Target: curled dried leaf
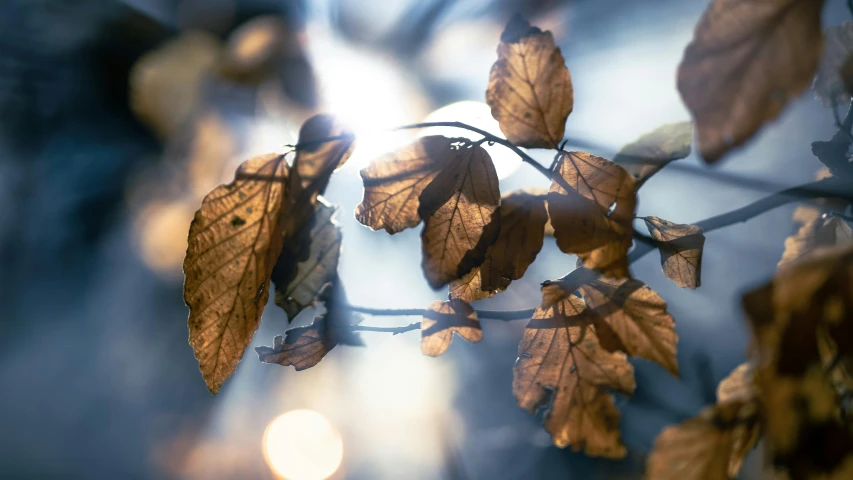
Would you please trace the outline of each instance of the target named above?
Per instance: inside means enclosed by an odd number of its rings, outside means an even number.
[[[352,315],[346,307],[346,298],[339,280],[335,278],[332,282],[326,285],[320,295],[326,306],[326,313],[315,318],[312,324],[287,330],[284,336],[275,336],[273,347],[263,346],[254,348],[261,362],[286,366],[294,366],[297,371],[313,367],[338,344],[354,346],[364,346],[359,334],[352,331],[347,327],[358,323],[361,319]]]
[[[362,170],[361,175],[364,185],[364,196],[362,202],[356,207],[355,216],[358,221],[374,230],[385,229],[390,235],[415,226],[422,220],[418,213],[419,199],[422,192],[445,167],[455,162],[459,151],[453,148],[453,144],[456,140],[441,136],[425,136],[398,150],[373,161],[369,167]]]
[[[606,275],[620,278],[628,276],[627,250],[631,247],[633,232],[632,221],[636,206],[636,180],[620,166],[603,158],[582,152],[566,152],[560,159],[552,177],[552,182],[548,196],[548,209],[558,245],[563,252],[577,254],[584,262],[585,267],[599,270]]]
[[[853,230],[843,219],[836,217],[824,217],[817,208],[809,206],[800,206],[795,210],[794,221],[801,224],[796,233],[785,239],[785,248],[782,256],[776,268],[780,269],[788,267],[805,258],[816,251],[823,248],[853,243]]]
[[[612,161],[623,166],[629,173],[635,177],[640,185],[670,162],[685,158],[690,155],[692,146],[693,128],[692,122],[687,121],[663,125],[652,131],[641,136],[634,142],[626,145],[618,152]]]
[[[744,457],[754,447],[760,433],[757,406],[755,402],[735,402],[724,405],[716,405],[706,408],[696,417],[690,419],[681,424],[668,427],[657,437],[653,450],[648,459],[646,477],[650,480],[728,480],[736,478]]]
[[[821,21],[822,0],[713,0],[696,27],[693,40],[686,49],[678,71],[678,88],[684,101],[696,120],[698,146],[706,162],[715,162],[731,149],[743,144],[753,136],[764,123],[776,118],[788,101],[808,87],[817,68],[822,48]]]
[[[701,261],[705,238],[702,229],[698,226],[686,224],[678,224],[653,216],[643,218],[661,254],[661,264],[664,274],[680,287],[694,289],[701,285]]]
[[[756,390],[754,382],[754,373],[752,365],[748,363],[743,363],[737,367],[724,379],[719,384],[717,390],[717,404],[723,404],[738,401],[750,401],[756,399]]]
[[[517,14],[508,23],[501,37],[501,42],[498,47],[498,59],[491,69],[486,101],[491,108],[492,115],[499,123],[501,130],[509,141],[516,145],[529,148],[556,148],[563,137],[566,121],[573,108],[573,92],[570,74],[560,50],[555,44],[552,33],[532,26]]]
[[[275,285],[275,303],[285,311],[289,321],[293,320],[302,310],[313,304],[325,286],[335,278],[341,249],[342,234],[339,226],[333,218],[336,209],[322,201],[315,206],[315,213],[304,227],[285,239],[284,246],[271,275],[271,279]]]
[[[473,343],[479,342],[482,338],[482,330],[475,311],[468,303],[459,299],[452,299],[446,302],[436,301],[429,306],[421,322],[421,330],[422,334],[421,347],[423,354],[431,356],[438,356],[445,352],[450,345],[454,332],[466,341]]]
[[[483,263],[458,280],[453,281],[450,285],[451,296],[470,302],[491,297],[496,293],[505,290],[513,280],[521,278],[530,264],[534,261],[543,244],[545,223],[548,217],[546,209],[544,193],[530,192],[521,190],[508,193],[502,199],[500,209],[500,230],[497,240],[488,249]]]
[[[622,352],[609,352],[601,347],[595,330],[589,327],[589,319],[579,298],[570,296],[567,301],[545,308],[538,308],[527,327],[519,345],[518,356],[514,368],[513,391],[520,406],[533,413],[550,402],[545,421],[545,427],[550,433],[555,444],[560,447],[571,445],[574,451],[583,451],[589,455],[620,459],[626,452],[619,433],[619,413],[608,391],[612,390],[628,395],[633,393],[635,386],[632,367]]]
[[[423,271],[430,285],[435,289],[464,276],[485,259],[487,248],[496,241],[500,230],[500,194],[496,172],[491,159],[486,151],[478,145],[460,146],[452,163],[448,164],[421,193],[417,215],[424,219],[424,228],[422,233]]]
[[[190,310],[188,325],[190,333],[189,339],[209,390],[214,394],[234,371],[259,324],[261,315],[268,299],[270,276],[282,247],[281,218],[288,213],[282,209],[288,167],[282,155],[269,154],[250,159],[240,166],[232,183],[217,187],[205,197],[190,227],[187,252],[183,268],[185,274],[184,299]]]

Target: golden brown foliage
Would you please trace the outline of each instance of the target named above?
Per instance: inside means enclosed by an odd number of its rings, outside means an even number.
[[[429,306],[421,322],[422,337],[421,342],[421,349],[423,354],[431,356],[438,356],[445,352],[450,345],[454,332],[466,341],[473,343],[479,342],[482,338],[482,332],[479,321],[475,312],[468,303],[459,299],[452,299],[446,302],[436,301]]]
[[[190,227],[187,253],[183,267],[185,274],[184,299],[190,310],[188,322],[191,343],[209,391],[216,393],[222,384],[234,371],[259,324],[261,314],[268,299],[270,276],[282,248],[281,217],[289,212],[282,210],[288,168],[282,155],[268,154],[248,160],[240,166],[232,183],[217,187],[206,196]]]
[[[355,216],[358,221],[374,230],[382,228],[391,234],[416,226],[421,220],[418,211],[420,194],[444,168],[455,160],[458,152],[451,147],[455,140],[440,136],[426,136],[392,153],[373,161],[369,167],[362,170],[361,174],[364,184],[364,196],[362,202],[356,207]]]
[[[633,393],[635,386],[632,367],[627,361],[625,354],[620,352],[609,352],[600,346],[596,328],[591,326],[591,320],[581,299],[570,296],[549,307],[539,307],[525,330],[524,336],[519,345],[518,356],[514,369],[513,391],[520,406],[532,412],[551,403],[546,415],[545,425],[556,445],[562,447],[571,445],[574,451],[583,451],[589,455],[617,458],[623,457],[626,451],[620,440],[619,425],[620,415],[610,395],[610,390],[629,395]]]
[[[543,246],[545,224],[548,217],[545,204],[545,194],[520,190],[509,193],[502,198],[500,210],[500,232],[495,243],[488,248],[484,262],[457,281],[450,283],[451,296],[470,302],[487,298],[506,289],[511,282],[522,277],[527,269]]]
[[[627,171],[635,177],[640,185],[670,162],[684,158],[690,155],[692,147],[693,127],[692,122],[678,122],[661,126],[652,131],[641,136],[636,141],[626,145],[614,157],[613,162],[620,164]]]
[[[337,122],[334,116],[323,114],[318,114],[305,121],[300,129],[299,138],[299,144],[306,145],[298,150],[294,162],[294,169],[298,175],[304,189],[311,188],[314,195],[324,193],[326,187],[333,172],[345,164],[354,149],[354,135]],[[322,141],[325,139],[342,137],[333,141]]]
[[[853,249],[849,245],[822,250],[778,272],[772,282],[745,295],[744,304],[753,332],[753,350],[757,356],[756,371],[757,385],[762,404],[762,419],[769,456],[775,465],[787,468],[792,478],[849,478],[853,471],[853,434],[844,422],[833,374],[838,365],[848,365],[853,355]]]
[[[500,231],[500,193],[497,176],[491,159],[486,151],[478,145],[460,146],[446,166],[421,193],[418,215],[425,220],[422,234],[423,270],[429,284],[435,289],[465,275],[484,260],[488,247],[494,243]]]
[[[561,157],[554,172],[548,198],[548,209],[558,245],[563,252],[577,254],[584,262],[585,267],[598,270],[607,275],[620,278],[628,276],[627,251],[631,247],[633,233],[632,220],[636,206],[635,179],[624,168],[606,159],[582,152],[566,152]]]
[[[701,285],[701,261],[705,238],[702,230],[699,226],[684,224],[678,224],[653,216],[643,218],[661,254],[661,264],[664,274],[679,286],[694,289]]]
[[[486,100],[491,109],[492,115],[499,123],[501,130],[509,141],[516,145],[529,148],[556,148],[562,139],[567,118],[573,108],[573,92],[569,70],[565,65],[565,61],[550,32],[532,26],[517,14],[510,20],[501,36],[501,42],[498,47],[498,59],[491,70]]]
[[[801,224],[796,233],[788,237],[785,241],[785,249],[779,262],[777,268],[782,269],[806,257],[818,249],[842,244],[853,243],[853,230],[841,219],[837,217],[826,217],[817,208],[810,206],[798,206],[794,212],[794,222]]]
[[[751,138],[764,123],[775,118],[789,101],[810,85],[821,55],[822,41],[820,23],[823,0],[713,0],[696,27],[693,40],[686,49],[678,71],[678,88],[686,105],[695,118],[700,152],[707,162],[715,162],[733,147],[741,145]]]

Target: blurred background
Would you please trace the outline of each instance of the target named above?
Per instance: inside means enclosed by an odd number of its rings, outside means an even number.
[[[430,119],[460,120],[500,133],[482,101],[502,26],[517,11],[555,34],[573,77],[576,107],[567,124],[567,136],[594,146],[593,153],[611,157],[622,145],[664,123],[689,119],[675,88],[675,70],[706,2],[702,0],[370,0],[5,0],[0,3],[0,415],[0,477],[18,479],[219,479],[274,478],[397,479],[636,478],[659,430],[687,418],[714,401],[716,383],[745,358],[748,335],[738,303],[742,291],[772,276],[792,226],[790,205],[708,235],[700,290],[681,290],[663,276],[656,253],[633,265],[633,272],[667,300],[679,334],[680,381],[648,362],[636,360],[637,394],[618,401],[628,457],[621,461],[596,460],[553,447],[539,420],[518,408],[511,390],[512,366],[525,322],[484,322],[484,341],[472,346],[458,339],[439,359],[420,356],[418,332],[399,335],[363,333],[366,348],[338,347],[311,370],[260,364],[251,350],[217,397],[208,394],[188,343],[181,268],[189,222],[207,191],[231,179],[235,166],[254,154],[285,150],[305,118],[318,111],[332,112],[351,124],[360,137],[353,158],[332,180],[327,198],[339,206],[337,218],[345,233],[340,272],[351,303],[372,307],[423,308],[447,292],[430,290],[420,271],[419,227],[393,236],[363,228],[351,215],[362,194],[358,171],[377,155],[409,141],[417,132],[389,134],[382,128]],[[835,131],[832,113],[809,90],[749,144],[712,169],[693,156],[650,180],[640,194],[639,213],[686,224],[736,208],[779,188],[809,181],[821,165],[810,153],[810,142],[829,139]],[[490,309],[530,309],[540,302],[539,283],[570,272],[576,262],[548,238],[535,264],[506,292],[475,306]],[[548,180],[493,146],[503,190],[548,184]],[[251,346],[267,345],[288,327],[284,313],[271,303]],[[826,26],[851,20],[842,0],[828,0],[824,16]],[[758,453],[749,458],[741,478],[764,478]],[[417,318],[367,318],[367,325],[403,325]],[[293,325],[309,323],[314,313],[306,310]],[[530,152],[547,165],[551,154]]]

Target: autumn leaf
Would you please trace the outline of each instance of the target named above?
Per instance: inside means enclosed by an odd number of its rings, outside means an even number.
[[[793,478],[848,478],[853,472],[853,435],[841,419],[838,393],[834,387],[831,368],[836,363],[848,363],[853,355],[853,277],[853,244],[823,249],[779,271],[772,282],[750,292],[744,296],[744,305],[753,333],[753,350],[757,357],[756,377],[759,394],[763,401],[762,418],[769,455],[775,464],[788,470]],[[827,358],[822,351],[826,342],[831,344],[834,358]]]
[[[701,261],[705,238],[702,230],[699,226],[684,224],[678,224],[653,216],[643,218],[661,254],[661,264],[664,274],[680,287],[694,289],[701,285]]]
[[[814,90],[825,105],[830,106],[847,104],[851,98],[844,84],[841,74],[841,70],[844,63],[853,53],[853,22],[846,22],[828,28],[823,32],[824,46],[823,56],[813,84]]]
[[[707,407],[697,416],[688,420],[681,424],[665,428],[657,438],[647,463],[646,478],[650,480],[727,480],[736,478],[744,457],[754,446],[758,437],[756,403],[735,403]]]
[[[719,384],[717,390],[717,404],[723,404],[738,401],[750,401],[755,400],[757,394],[754,379],[754,371],[752,365],[748,363],[743,363],[737,367],[724,379]]]
[[[496,293],[506,290],[511,281],[522,277],[530,264],[534,261],[543,244],[545,224],[548,218],[545,202],[545,193],[517,190],[502,197],[500,209],[500,230],[497,240],[488,249],[483,263],[458,280],[451,282],[450,287],[451,296],[470,302],[491,297]]]
[[[232,183],[217,187],[205,197],[190,227],[187,252],[183,267],[185,275],[184,299],[190,310],[188,322],[191,344],[208,388],[214,394],[234,371],[259,324],[260,318],[268,298],[270,274],[282,248],[281,218],[285,213],[282,206],[288,169],[283,155],[267,154],[250,159],[240,166]]]
[[[475,312],[468,303],[459,299],[452,299],[446,302],[436,301],[429,306],[421,322],[421,330],[422,334],[421,347],[423,354],[435,357],[445,352],[450,345],[454,332],[466,341],[473,343],[479,342],[482,338],[482,332],[480,323]]]
[[[323,194],[333,172],[345,164],[354,149],[354,137],[352,132],[340,125],[333,116],[325,114],[319,114],[313,116],[304,122],[300,130],[298,143],[305,146],[298,149],[293,164],[293,169],[298,175],[303,188],[311,190],[312,195]],[[325,139],[343,137],[336,140],[319,142]]]
[[[838,217],[825,217],[817,208],[810,206],[799,206],[794,213],[794,221],[801,224],[796,233],[788,237],[785,241],[785,250],[776,268],[782,269],[794,264],[819,249],[832,246],[853,243],[853,231],[845,221]]]
[[[678,122],[664,125],[650,132],[643,135],[634,142],[626,145],[614,157],[613,162],[622,165],[624,169],[636,178],[638,182],[638,187],[669,163],[673,161],[685,158],[690,155],[691,151],[693,132],[693,122]]]
[[[822,0],[713,0],[696,27],[693,40],[686,49],[678,71],[677,85],[683,99],[696,121],[699,149],[706,162],[715,162],[732,148],[743,144],[753,136],[764,123],[777,117],[787,103],[809,86],[818,65],[822,50],[821,21]]]
[[[285,311],[289,321],[293,320],[303,309],[313,304],[323,288],[336,276],[341,247],[342,236],[339,225],[332,217],[336,212],[335,208],[320,200],[309,223],[297,232],[285,239],[284,246],[270,277],[275,285],[275,303]]]
[[[667,311],[666,302],[653,290],[637,279],[616,279],[605,277],[599,277],[579,285],[571,284],[568,279],[544,283],[542,288],[544,301],[544,306],[564,301],[577,289],[583,297],[587,307],[587,313],[592,323],[596,326],[602,346],[610,351],[622,351],[631,356],[642,357],[659,364],[676,377],[679,371],[676,356],[676,345],[678,340],[673,318]]]
[[[448,164],[421,193],[419,200],[418,216],[424,219],[424,228],[422,232],[422,267],[429,284],[435,289],[463,276],[484,261],[487,248],[496,241],[500,230],[500,194],[496,172],[491,159],[486,151],[478,145],[459,146],[452,163]]]
[[[556,148],[563,137],[566,121],[573,108],[573,92],[570,74],[560,50],[555,44],[552,33],[532,26],[517,14],[507,24],[498,47],[498,59],[492,67],[485,101],[491,108],[492,115],[499,123],[501,130],[508,140],[518,146],[530,148]]]
[[[453,148],[453,144],[460,140],[437,136],[426,136],[392,153],[373,161],[369,167],[362,170],[361,175],[364,185],[364,196],[362,202],[356,207],[355,216],[358,221],[374,230],[385,229],[390,235],[415,226],[422,220],[418,213],[420,194],[445,167],[456,162],[460,151]]]
[[[358,334],[348,329],[350,325],[357,324],[361,318],[355,318],[346,308],[346,298],[339,281],[336,277],[331,283],[327,284],[320,296],[325,303],[326,313],[315,318],[312,324],[287,330],[284,336],[276,336],[272,347],[264,346],[254,348],[261,362],[286,366],[292,365],[298,371],[313,367],[338,344],[354,346],[363,346],[363,342]]]
[[[590,327],[590,320],[582,302],[579,298],[571,296],[564,301],[547,308],[539,307],[525,330],[514,368],[513,391],[520,406],[533,413],[549,404],[544,424],[558,447],[572,446],[573,451],[584,451],[587,455],[614,458],[624,457],[626,451],[620,440],[619,423],[620,415],[608,390],[630,395],[635,387],[632,367],[622,352],[609,352],[600,347],[595,329]]]
[[[584,262],[585,267],[599,270],[604,274],[615,277],[628,277],[627,251],[631,247],[633,232],[632,222],[636,204],[636,180],[622,167],[603,158],[582,152],[567,152],[561,156],[553,175],[548,198],[548,209],[558,245],[563,252],[577,254]]]

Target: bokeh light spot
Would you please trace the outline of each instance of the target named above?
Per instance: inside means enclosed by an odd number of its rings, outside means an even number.
[[[288,412],[274,419],[267,428],[263,437],[263,453],[268,464],[275,474],[287,480],[323,480],[335,473],[341,464],[343,453],[343,444],[340,434],[323,415],[312,410],[301,409]]]

